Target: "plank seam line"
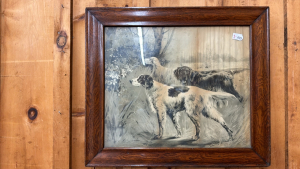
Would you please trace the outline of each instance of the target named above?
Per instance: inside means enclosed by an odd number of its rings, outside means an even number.
[[[72,141],[72,105],[72,92],[73,88],[72,87],[73,73],[72,69],[73,69],[73,33],[73,12],[74,8],[73,4],[73,0],[70,0],[70,16],[69,20],[70,24],[69,26],[70,34],[70,56],[70,66],[69,64],[70,72],[69,70],[70,74],[69,81],[70,81],[69,86],[70,86],[69,95],[69,106],[70,110],[69,123],[69,159],[69,169],[72,169],[72,146],[73,148]]]
[[[285,169],[287,169],[289,168],[288,159],[288,38],[287,19],[287,0],[283,0],[284,22],[284,93],[285,107],[284,105],[285,111]]]

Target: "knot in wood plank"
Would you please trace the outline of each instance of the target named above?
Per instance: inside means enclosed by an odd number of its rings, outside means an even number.
[[[35,120],[38,114],[38,112],[36,108],[32,107],[28,110],[28,118],[31,120]]]
[[[57,47],[63,49],[65,46],[67,42],[67,36],[66,32],[62,31],[58,32],[59,36],[58,36],[56,41],[57,45]]]

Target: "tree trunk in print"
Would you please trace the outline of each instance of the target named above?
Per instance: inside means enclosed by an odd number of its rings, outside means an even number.
[[[162,46],[162,41],[165,33],[171,30],[172,29],[167,29],[164,27],[160,27],[158,28],[156,27],[151,28],[153,29],[154,37],[155,37],[154,48],[152,52],[150,57],[156,57],[163,60],[165,52],[169,45],[173,36],[174,30],[175,30],[173,27],[170,37],[169,36],[166,44],[163,49]]]
[[[152,56],[150,57],[158,57],[159,59],[161,47],[162,46],[163,32],[164,28],[159,28],[153,27],[152,30],[153,28],[154,38],[155,36],[154,50],[152,52]]]

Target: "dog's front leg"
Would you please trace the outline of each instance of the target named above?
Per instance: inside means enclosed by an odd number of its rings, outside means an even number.
[[[187,113],[188,116],[195,126],[196,132],[195,136],[192,137],[193,140],[198,140],[200,137],[200,118],[198,114],[196,113],[198,112],[195,112],[191,113]]]
[[[168,110],[170,111],[169,114],[172,121],[174,125],[177,132],[177,133],[175,137],[177,137],[177,138],[181,136],[182,133],[181,128],[179,124],[179,119],[180,115],[179,112],[172,110]]]
[[[154,139],[158,139],[162,138],[164,130],[164,128],[166,121],[166,111],[161,109],[162,110],[158,110],[157,114],[159,127],[159,134],[154,137]]]

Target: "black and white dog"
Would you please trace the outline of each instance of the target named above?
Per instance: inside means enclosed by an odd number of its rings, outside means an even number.
[[[146,94],[150,103],[150,107],[154,113],[157,113],[159,126],[159,134],[155,138],[160,138],[162,137],[166,120],[167,109],[171,109],[173,113],[171,117],[177,131],[177,137],[181,136],[181,130],[177,120],[174,118],[178,112],[184,110],[195,126],[196,130],[196,134],[193,138],[194,140],[198,140],[200,136],[200,115],[201,113],[206,117],[211,119],[219,123],[227,132],[231,141],[232,139],[232,132],[229,128],[224,120],[221,115],[216,108],[214,103],[217,101],[224,102],[224,100],[232,98],[233,99],[237,98],[231,94],[223,92],[214,92],[205,90],[194,86],[190,86],[183,88],[174,88],[174,87],[165,85],[154,80],[151,76],[147,75],[141,75],[137,78],[135,78],[129,81],[134,86],[143,86],[146,90]]]
[[[242,71],[243,70],[237,71],[205,71],[201,72],[195,71],[189,67],[185,66],[181,66],[174,70],[174,74],[177,79],[184,85],[191,86],[196,86],[203,89],[211,91],[223,91],[232,94],[241,102],[243,101],[243,97],[239,95],[239,93],[234,89],[232,78],[233,80],[233,74],[237,73]]]

